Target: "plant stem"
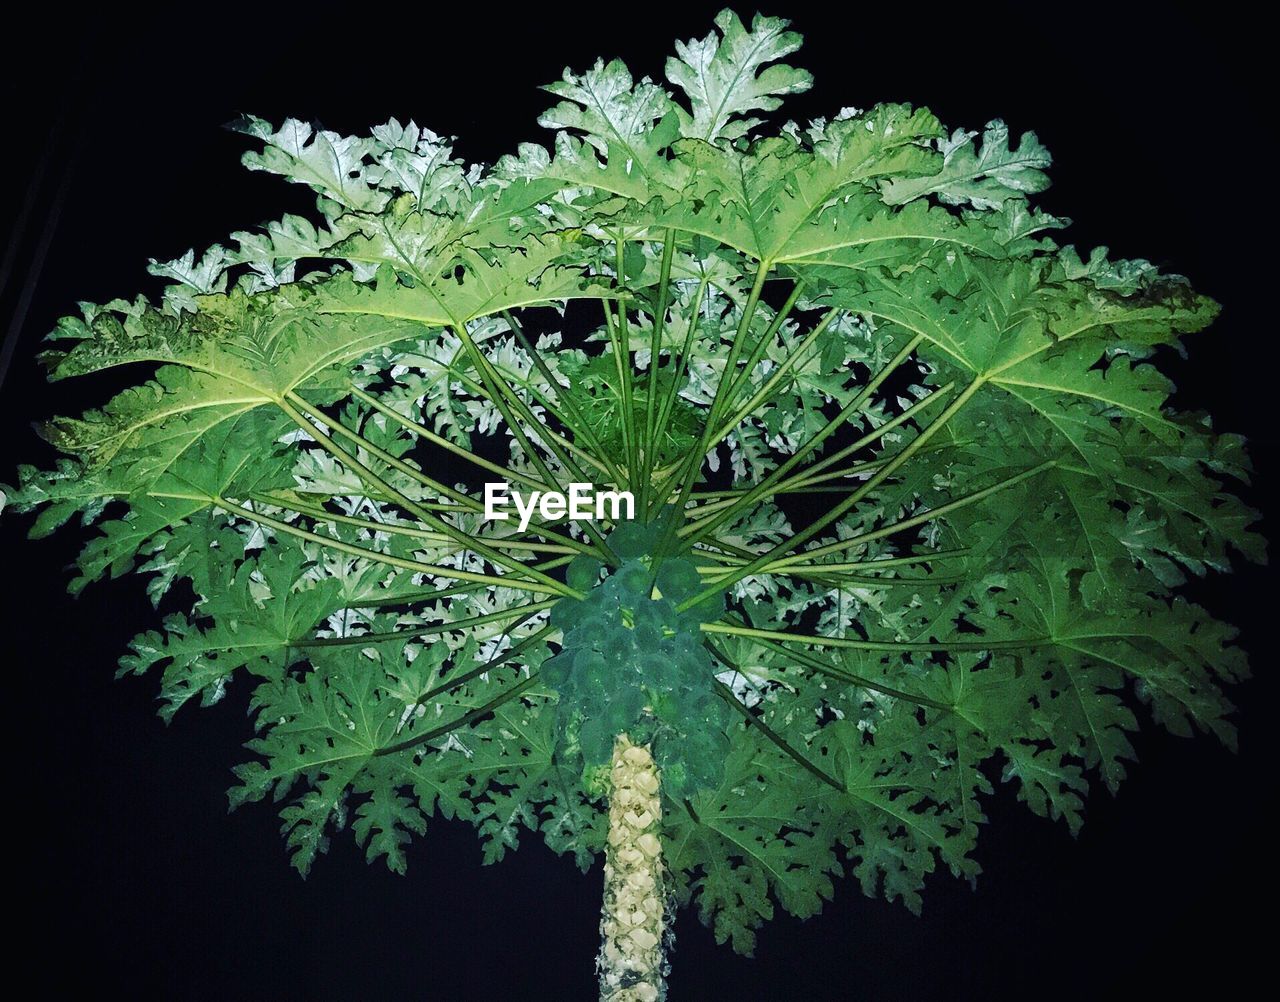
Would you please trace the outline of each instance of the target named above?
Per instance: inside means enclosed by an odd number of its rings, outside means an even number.
[[[570,480],[585,481],[585,476],[564,449],[557,447],[557,437],[544,422],[539,421],[527,404],[510,386],[476,344],[465,324],[454,324],[454,331],[464,344],[488,391],[488,395],[503,416],[515,440],[540,473],[544,481],[559,490],[563,489],[560,479],[554,474],[538,450],[533,447],[523,426],[514,417],[517,412],[529,429],[542,428],[547,433],[539,438],[540,443],[569,475]],[[583,522],[582,526],[585,533],[600,547],[608,551],[603,537],[591,522]]]
[[[502,476],[506,481],[522,483],[543,491],[554,489],[541,480],[504,467],[489,461],[467,449],[435,433],[425,426],[409,418],[383,403],[373,396],[364,392],[352,383],[348,387],[353,397],[396,423],[416,437],[421,438],[467,460],[485,470]]]
[[[809,646],[839,648],[883,653],[948,651],[955,652],[980,652],[994,650],[1034,648],[1048,643],[1051,638],[1042,636],[965,641],[875,641],[801,634],[784,631],[763,630],[717,623],[701,623],[702,632],[788,643],[797,643]]]
[[[614,359],[622,403],[622,419],[619,425],[623,436],[623,452],[626,465],[628,489],[635,491],[638,483],[636,430],[634,419],[630,340],[628,323],[623,299],[616,299],[617,314],[616,319],[610,309],[608,300],[601,300],[606,329]],[[615,267],[617,284],[621,287],[624,281],[624,242],[621,231],[615,241]]]
[[[761,647],[786,658],[821,675],[843,683],[864,688],[918,705],[943,710],[951,709],[944,703],[892,687],[884,683],[855,674],[802,650],[786,647],[776,642],[758,638],[753,638]]]
[[[702,307],[709,281],[704,275],[692,300],[693,310],[686,327],[686,334],[678,356],[673,357],[671,378],[669,388],[664,394],[656,419],[653,439],[655,450],[664,438],[670,417],[680,392],[680,385],[687,367],[689,354],[696,337],[701,319]],[[663,493],[671,477],[675,476],[684,465],[681,461],[676,463],[666,473],[660,474],[656,467],[650,471],[650,477],[657,486],[651,485],[657,503],[661,506],[663,502]]]
[[[736,399],[739,390],[744,386],[759,363],[778,332],[792,311],[804,288],[805,280],[797,279],[787,299],[770,324],[765,333],[759,340],[730,389],[730,400]]]
[[[816,765],[768,726],[763,719],[763,714],[758,716],[736,697],[732,689],[716,677],[713,681],[714,691],[733,709],[741,715],[749,727],[755,727],[776,747],[807,771],[823,782],[842,793],[847,792],[845,785]],[[708,640],[704,645],[718,661],[739,675],[741,669],[728,656]]]
[[[532,614],[551,608],[560,600],[556,598],[502,610],[464,619],[403,628],[386,632],[295,641],[292,646],[299,648],[337,647],[346,646],[363,646],[410,637],[418,638],[465,630],[497,622],[507,622],[514,619],[526,618]]]
[[[615,485],[621,488],[623,479],[621,472],[600,443],[589,422],[585,420],[569,394],[561,392],[562,387],[541,356],[540,352],[526,335],[517,319],[508,310],[502,313],[512,332],[562,404],[572,424],[561,422],[572,429],[575,435],[580,434],[588,447],[606,467],[605,473],[613,478]]]
[[[767,569],[763,573],[770,573],[810,561],[815,558],[842,552],[920,525],[938,518],[1004,490],[1035,476],[1056,465],[1055,460],[1048,460],[1028,470],[1000,481],[988,487],[971,493],[908,518],[887,524],[878,529],[860,533],[834,543],[805,550],[764,565]]]
[[[601,922],[602,945],[597,961],[601,1002],[655,1002],[665,997],[665,962],[666,902],[665,873],[660,836],[662,812],[659,773],[648,745],[634,745],[624,733],[615,741],[610,772],[609,825]]]
[[[657,445],[654,408],[659,386],[658,381],[661,341],[666,319],[669,280],[675,244],[673,231],[668,229],[665,234],[660,272],[658,297],[652,320],[650,355],[648,370],[648,391],[646,395],[644,453],[644,467],[641,481],[640,510],[644,519],[648,519],[649,490],[657,457]]]
[[[781,481],[809,455],[813,452],[851,416],[859,413],[877,389],[914,351],[919,339],[913,339],[892,360],[867,382],[855,397],[842,407],[840,411],[783,463],[761,482],[746,493],[736,498],[733,504],[708,521],[701,523],[693,538],[700,538],[757,501],[775,491]],[[951,383],[926,397],[925,401],[941,398],[950,391]],[[882,427],[871,435],[872,440],[887,429]],[[925,405],[923,400],[913,405],[913,410]]]
[[[683,513],[690,492],[704,462],[709,446],[712,430],[716,427],[728,388],[735,378],[735,369],[771,267],[771,262],[761,261],[751,291],[745,304],[730,349],[705,421],[704,430],[697,448],[689,456],[682,468],[683,474],[674,507],[677,514]],[[655,580],[662,562],[671,550],[679,520],[679,516],[669,520],[654,554],[652,575]],[[663,494],[668,490],[664,483]]]
[[[297,423],[294,408],[309,417],[310,421],[302,423],[299,427],[324,446],[322,426],[328,428],[331,434],[344,438],[415,482],[449,498],[475,512],[483,511],[483,506],[479,501],[440,482],[377,446],[352,429],[348,428],[337,419],[329,416],[297,394],[290,392],[279,406]],[[389,484],[383,483],[377,486],[397,499],[397,504],[409,499]]]
[[[375,749],[372,754],[376,757],[397,754],[426,744],[486,716],[506,703],[522,695],[539,681],[539,673],[535,672],[516,683],[483,705],[472,710],[455,719],[427,731],[391,745]]]
[[[345,449],[340,446],[327,434],[301,414],[289,401],[301,405],[314,419],[336,428],[343,427],[296,395],[290,394],[288,399],[281,399],[278,404],[300,428],[307,431],[323,448],[369,484],[397,498],[396,504],[407,512],[497,565],[519,574],[526,574],[548,587],[539,590],[563,594],[577,594],[561,583],[538,571],[497,551],[438,516],[428,511],[402,495]],[[465,580],[461,573],[452,576]]]
[[[211,503],[230,514],[268,527],[277,531],[328,549],[389,566],[451,580],[465,581],[543,594],[578,595],[562,584],[540,572],[530,565],[520,565],[548,582],[532,581],[510,575],[501,576],[489,575],[407,559],[350,544],[300,528],[289,523],[255,511],[224,498],[210,498]]]
[[[710,445],[717,444],[744,420],[772,396],[778,385],[795,369],[799,369],[801,362],[809,362],[812,358],[808,351],[817,338],[821,336],[839,313],[839,309],[831,309],[800,343],[790,348],[787,357],[772,371],[759,389],[730,417],[713,432]],[[750,372],[745,369],[731,393],[736,393],[737,387],[744,384],[750,379]]]
[[[465,552],[467,548],[459,544],[444,533],[418,528],[404,523],[379,521],[330,512],[322,507],[266,494],[251,494],[250,499],[259,503],[306,516],[314,522],[344,524],[372,532],[403,536],[441,543],[455,543],[454,549],[446,551],[448,555]],[[521,538],[475,536],[494,547],[525,551],[566,554],[589,553],[594,552],[591,548],[568,538],[564,544],[532,542]]]
[[[943,427],[983,384],[983,377],[976,377],[934,421],[924,427],[917,436],[901,450],[874,476],[827,513],[813,522],[804,530],[793,535],[733,574],[681,603],[677,608],[682,611],[730,587],[738,581],[757,573],[771,563],[780,562],[780,558],[822,533],[828,525],[840,519],[868,494],[886,480],[939,430]]]
[[[398,592],[392,590],[384,597],[372,598],[352,605],[352,608],[386,608],[419,604],[435,601],[440,601],[460,595],[471,595],[488,587],[486,584],[472,582],[439,589],[416,589]],[[533,565],[539,570],[548,571],[564,566],[572,561],[573,557],[564,556]]]

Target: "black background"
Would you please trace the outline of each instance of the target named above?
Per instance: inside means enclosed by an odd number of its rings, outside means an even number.
[[[345,834],[303,883],[288,866],[273,811],[258,805],[227,816],[224,792],[248,729],[241,701],[183,713],[168,730],[152,713],[155,679],[112,682],[115,659],[153,616],[136,580],[94,586],[77,602],[63,594],[77,533],[27,543],[24,519],[0,517],[0,565],[9,597],[0,606],[9,828],[7,916],[20,926],[9,977],[32,976],[40,998],[86,985],[140,999],[591,999],[601,871],[582,874],[531,837],[502,864],[485,868],[471,827],[439,820],[412,848],[407,878],[368,865]],[[162,15],[37,11],[34,24],[4,26],[4,163],[19,175],[0,189],[5,312],[14,357],[0,396],[0,481],[12,480],[16,462],[50,460],[29,422],[103,399],[109,380],[47,387],[34,360],[41,336],[80,299],[99,301],[156,287],[143,266],[313,203],[310,194],[236,164],[247,141],[219,127],[239,113],[312,119],[341,132],[361,132],[393,115],[456,136],[468,159],[490,160],[525,140],[548,140],[534,119],[552,100],[535,87],[600,56],[622,56],[637,74],[659,75],[674,38],[706,34],[716,7],[703,4],[419,5],[204,5]],[[1169,997],[1253,998],[1268,981],[1273,862],[1263,816],[1275,806],[1270,574],[1252,569],[1193,588],[1194,596],[1242,626],[1258,677],[1241,690],[1242,753],[1146,730],[1137,743],[1142,761],[1117,799],[1095,795],[1080,838],[1018,806],[1007,788],[989,801],[976,892],[940,873],[929,882],[920,919],[842,883],[819,918],[770,922],[753,960],[717,946],[691,910],[680,913],[670,986],[672,999],[1065,999],[1166,990]],[[1185,14],[1154,4],[955,4],[933,10],[921,4],[782,6],[808,41],[794,61],[816,74],[815,91],[787,102],[796,119],[889,99],[926,103],[953,127],[1004,117],[1016,133],[1032,127],[1056,156],[1055,185],[1039,204],[1079,220],[1067,235],[1085,249],[1099,243],[1188,275],[1227,309],[1178,370],[1181,406],[1211,408],[1221,429],[1248,433],[1260,477],[1250,499],[1268,508],[1273,432],[1274,253],[1265,246],[1274,211],[1274,117],[1259,88],[1272,74],[1265,31],[1222,4]]]

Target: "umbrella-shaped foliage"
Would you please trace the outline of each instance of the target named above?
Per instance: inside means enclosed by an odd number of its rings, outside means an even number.
[[[190,702],[248,699],[257,726],[231,802],[276,801],[293,862],[303,874],[342,829],[397,871],[434,814],[473,822],[492,861],[531,831],[585,866],[606,846],[611,756],[621,735],[651,751],[662,778],[661,853],[669,891],[744,952],[777,906],[802,917],[817,913],[839,874],[917,909],[925,876],[940,868],[971,879],[984,799],[997,775],[1033,810],[1078,829],[1086,791],[1124,780],[1138,720],[1234,742],[1227,688],[1247,674],[1231,628],[1178,594],[1184,578],[1227,570],[1234,555],[1262,559],[1253,513],[1229,492],[1249,471],[1241,440],[1171,407],[1161,360],[1217,313],[1183,278],[1061,243],[1065,221],[1032,207],[1051,160],[1033,134],[947,129],[926,109],[891,103],[798,125],[770,114],[811,79],[785,62],[801,41],[781,20],[721,14],[711,35],[678,46],[659,83],[602,60],[551,85],[550,147],[527,145],[489,166],[462,162],[444,137],[393,120],[360,138],[248,118],[246,165],[312,188],[319,198],[313,217],[290,216],[151,269],[169,282],[162,297],[84,306],[57,327],[47,357],[54,379],[130,364],[140,380],[94,412],[48,421],[44,434],[68,456],[56,470],[22,469],[8,507],[36,513],[36,536],[72,519],[98,526],[81,555],[73,591],[109,574],[143,573],[156,600],[185,579],[195,604],[134,639],[121,670],[159,673],[166,718]],[[483,485],[497,480],[520,492],[567,492],[576,482],[635,496],[634,520],[486,520]]]

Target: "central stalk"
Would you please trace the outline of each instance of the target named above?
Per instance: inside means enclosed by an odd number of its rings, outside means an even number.
[[[623,522],[606,537],[618,566],[579,555],[567,568],[566,581],[582,598],[562,598],[551,609],[551,625],[561,631],[560,652],[540,665],[541,679],[557,696],[557,753],[565,762],[580,763],[585,787],[594,798],[607,794],[609,818],[601,924],[602,945],[597,961],[601,1002],[657,1002],[665,998],[666,953],[670,945],[669,887],[662,843],[662,796],[676,804],[720,784],[728,749],[727,729],[735,719],[715,687],[717,663],[702,635],[701,623],[723,615],[724,598],[718,595],[682,610],[678,606],[703,590],[699,568],[680,551],[655,560],[663,523]]]
[[[649,747],[635,744],[624,734],[616,739],[611,760],[609,826],[601,925],[602,944],[598,960],[601,1002],[653,1002],[665,998],[665,971],[664,944],[666,896],[660,832],[661,822],[660,776]]]

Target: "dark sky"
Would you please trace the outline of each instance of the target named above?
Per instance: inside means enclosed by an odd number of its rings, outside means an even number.
[[[63,593],[77,534],[29,544],[20,519],[0,517],[0,561],[11,597],[0,606],[0,665],[7,675],[10,859],[20,890],[5,896],[20,933],[8,972],[56,998],[78,983],[139,999],[221,1000],[592,999],[600,871],[583,874],[531,838],[502,864],[485,868],[471,827],[439,821],[412,847],[407,878],[368,866],[345,834],[303,883],[288,866],[275,813],[260,804],[227,816],[224,793],[249,725],[235,700],[183,715],[167,730],[153,714],[155,679],[112,682],[116,657],[152,617],[137,581],[97,585],[75,602]],[[102,400],[107,382],[47,388],[34,360],[41,336],[80,299],[100,301],[154,287],[143,267],[311,203],[309,195],[237,165],[246,140],[220,128],[239,113],[312,119],[341,132],[361,131],[394,115],[458,137],[466,157],[488,160],[542,134],[534,119],[552,100],[535,87],[600,56],[622,56],[638,74],[659,74],[673,38],[706,34],[716,7],[697,3],[503,6],[350,4],[204,5],[164,16],[38,12],[31,28],[3,32],[4,164],[16,173],[0,190],[0,229],[5,233],[0,315],[13,357],[0,397],[0,483],[23,461],[49,461],[29,422]],[[1003,116],[1015,132],[1034,128],[1056,157],[1055,185],[1039,204],[1078,221],[1068,235],[1085,249],[1099,243],[1189,276],[1226,309],[1178,372],[1181,406],[1212,409],[1221,429],[1248,433],[1260,472],[1253,501],[1270,506],[1275,371],[1264,359],[1275,330],[1273,267],[1274,115],[1260,88],[1275,72],[1265,33],[1221,4],[1183,15],[1156,4],[883,4],[784,6],[809,41],[795,61],[816,74],[816,90],[787,105],[800,118],[892,99],[928,104],[947,124],[974,127]],[[924,917],[867,898],[846,881],[819,918],[768,924],[752,961],[717,946],[692,911],[679,915],[671,999],[1059,1000],[1117,993],[1254,997],[1245,980],[1269,964],[1262,916],[1276,906],[1263,813],[1275,807],[1270,575],[1254,570],[1194,588],[1195,597],[1241,625],[1260,677],[1241,690],[1242,753],[1148,731],[1137,742],[1142,761],[1118,797],[1096,796],[1079,839],[1020,808],[1006,789],[990,801],[976,892],[940,874],[926,888]]]

